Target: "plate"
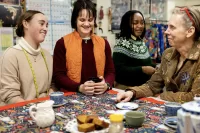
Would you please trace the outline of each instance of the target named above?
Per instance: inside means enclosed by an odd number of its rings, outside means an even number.
[[[174,129],[178,128],[177,127],[177,125],[171,124],[170,123],[174,121],[176,121],[177,124],[177,117],[169,117],[165,119],[164,122],[165,125]]]
[[[74,120],[69,121],[65,127],[63,128],[67,129],[65,130],[71,133],[82,133],[84,132],[79,132],[78,129],[78,124],[76,119],[72,119]],[[110,128],[104,128],[106,129],[91,131],[93,132],[87,132],[90,133],[108,133],[108,129]],[[104,118],[100,118],[100,119],[105,121],[106,122],[110,123],[110,121]]]
[[[116,107],[120,109],[127,110],[133,110],[138,108],[140,106],[138,104],[131,102],[121,102],[117,104],[116,103]]]
[[[63,98],[63,103],[61,104],[53,104],[53,107],[58,107],[63,105],[67,103],[68,101],[64,99]]]

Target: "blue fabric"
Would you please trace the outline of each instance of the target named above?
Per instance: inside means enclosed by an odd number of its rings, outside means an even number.
[[[160,24],[156,24],[156,26],[158,29],[158,35],[159,39],[157,40],[159,40],[158,44],[159,43],[160,50],[160,54],[161,56],[164,51],[164,43],[163,38],[162,25]]]
[[[167,26],[168,25],[158,24],[153,24],[150,28],[146,30],[145,39],[146,39],[145,41],[146,45],[149,49],[150,57],[151,55],[152,59],[156,60],[157,63],[160,63],[161,58],[162,54],[163,53],[165,49],[170,47],[169,43],[167,39],[167,35],[164,34],[165,30],[166,32]]]

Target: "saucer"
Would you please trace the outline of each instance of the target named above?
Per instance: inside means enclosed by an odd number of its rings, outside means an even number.
[[[140,106],[138,104],[131,102],[121,102],[117,104],[116,103],[116,107],[120,109],[127,110],[133,110],[138,108]]]
[[[63,99],[63,103],[59,104],[53,104],[53,107],[58,107],[64,105],[68,102],[67,100]]]
[[[167,126],[171,128],[176,129],[177,128],[177,122],[178,120],[177,120],[177,117],[169,117],[164,120],[164,123]],[[176,124],[174,122],[176,122]],[[173,123],[174,123],[174,124]]]

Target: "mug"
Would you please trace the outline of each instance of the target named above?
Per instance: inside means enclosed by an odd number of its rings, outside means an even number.
[[[181,108],[181,104],[180,103],[172,102],[167,102],[163,105],[165,106],[165,111],[168,117],[169,116],[177,116],[177,111]]]
[[[59,105],[57,104],[62,104],[63,103],[64,93],[62,92],[52,92],[50,95],[50,100],[53,100],[54,102],[54,104]]]

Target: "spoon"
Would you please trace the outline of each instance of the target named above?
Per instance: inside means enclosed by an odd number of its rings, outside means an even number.
[[[64,115],[60,113],[56,113],[54,114],[62,118],[67,119],[70,117]]]
[[[177,121],[175,120],[170,121],[166,122],[170,125],[177,125]]]

